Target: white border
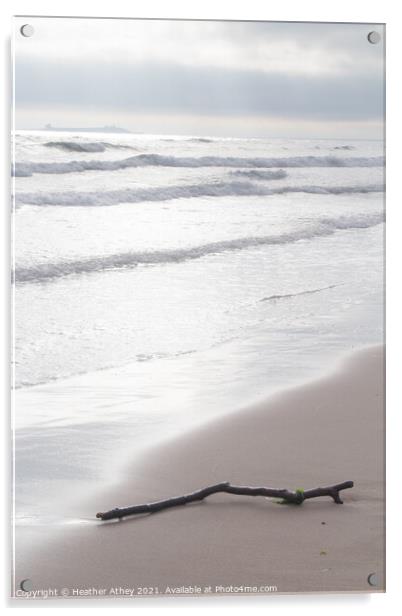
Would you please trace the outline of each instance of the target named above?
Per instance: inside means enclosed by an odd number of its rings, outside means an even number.
[[[72,604],[48,602],[17,602],[8,600],[10,584],[10,553],[4,549],[1,576],[3,605],[18,610],[33,607],[76,610],[88,608],[106,608],[112,610],[118,607],[126,607],[139,611],[162,608],[191,610],[217,608],[226,611],[278,609],[284,614],[296,611],[300,614],[322,613],[333,614],[350,609],[357,613],[374,614],[381,610],[399,607],[398,592],[400,584],[401,558],[400,550],[401,540],[400,522],[402,507],[400,484],[401,418],[402,409],[400,392],[402,343],[400,322],[402,313],[401,296],[401,251],[402,237],[400,185],[402,170],[400,118],[402,111],[402,90],[400,82],[401,32],[398,4],[395,0],[338,0],[334,2],[319,0],[284,0],[275,3],[264,0],[250,0],[236,3],[232,0],[204,0],[192,3],[187,0],[148,0],[144,3],[137,3],[130,0],[97,1],[83,0],[23,0],[3,0],[0,8],[3,61],[1,65],[2,104],[3,158],[7,164],[1,166],[3,185],[1,240],[3,251],[1,274],[2,304],[2,343],[1,364],[4,426],[3,435],[4,455],[3,459],[4,499],[9,505],[5,512],[3,545],[10,546],[9,510],[11,506],[10,491],[10,423],[6,421],[9,413],[9,341],[10,334],[9,287],[9,203],[10,183],[9,176],[10,84],[10,39],[12,15],[30,15],[179,18],[200,19],[259,19],[263,20],[365,22],[387,23],[387,473],[387,593],[370,595],[303,595],[236,598],[225,597],[193,599],[186,598],[103,602],[99,600],[76,601]]]

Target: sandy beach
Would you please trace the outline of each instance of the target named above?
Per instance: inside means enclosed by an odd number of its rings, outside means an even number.
[[[321,592],[380,592],[385,590],[384,559],[384,349],[378,346],[357,351],[324,377],[273,396],[264,403],[232,413],[152,449],[138,462],[127,469],[124,477],[116,478],[116,487],[87,504],[87,516],[94,519],[93,524],[65,526],[58,536],[46,541],[46,529],[42,529],[44,544],[27,558],[22,546],[18,546],[16,568],[16,591],[21,580],[30,580],[24,586],[39,597],[50,589],[69,596],[137,596],[141,594],[203,594]],[[114,522],[96,522],[95,513],[116,507],[145,503],[185,494],[222,481],[240,485],[306,489],[337,483],[353,479],[355,488],[342,492],[343,505],[337,505],[328,497],[309,500],[301,506],[283,505],[274,499],[216,493],[201,502]]]

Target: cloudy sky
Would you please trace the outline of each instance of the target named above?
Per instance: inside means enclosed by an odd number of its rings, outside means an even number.
[[[57,127],[88,127],[115,125],[139,132],[177,134],[258,137],[310,137],[381,138],[383,125],[384,32],[382,25],[238,22],[33,18],[15,18],[15,117],[17,129],[42,128],[47,122]],[[19,29],[25,22],[33,25],[35,32],[29,39],[20,35]],[[383,41],[374,46],[366,40],[371,29],[380,32]]]

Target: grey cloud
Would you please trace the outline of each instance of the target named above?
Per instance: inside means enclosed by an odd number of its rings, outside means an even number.
[[[21,59],[16,66],[16,105],[21,105],[77,107],[171,113],[222,114],[228,115],[249,114],[311,119],[357,120],[380,119],[383,114],[382,72],[380,68],[357,70],[352,74],[316,76],[200,67],[191,68],[169,63],[158,63],[130,64],[77,62],[61,63]]]
[[[263,55],[269,59],[271,47],[279,44],[286,55],[286,47],[294,50],[299,49],[300,55],[299,59],[302,64],[304,52],[316,52],[325,62],[325,57],[333,59],[335,63],[343,72],[354,73],[363,70],[384,70],[384,64],[385,28],[384,24],[323,23],[273,22],[228,22],[220,24],[215,35],[233,46],[241,46],[245,53],[249,53],[255,56]],[[366,38],[371,30],[377,30],[382,37],[379,45],[371,45]]]
[[[302,46],[320,49],[330,49],[337,51],[344,49],[352,55],[359,50],[369,56],[373,54],[373,48],[367,42],[367,33],[376,28],[384,35],[384,24],[329,23],[311,22],[260,22],[218,22],[216,35],[227,40],[231,40],[237,44],[255,45],[262,42],[269,44],[271,42],[293,42]]]

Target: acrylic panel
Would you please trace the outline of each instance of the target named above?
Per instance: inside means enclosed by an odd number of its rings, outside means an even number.
[[[13,567],[12,596],[23,599],[212,595],[263,595],[306,592],[384,592],[384,110],[385,28],[383,24],[16,17],[14,21],[13,194]]]

